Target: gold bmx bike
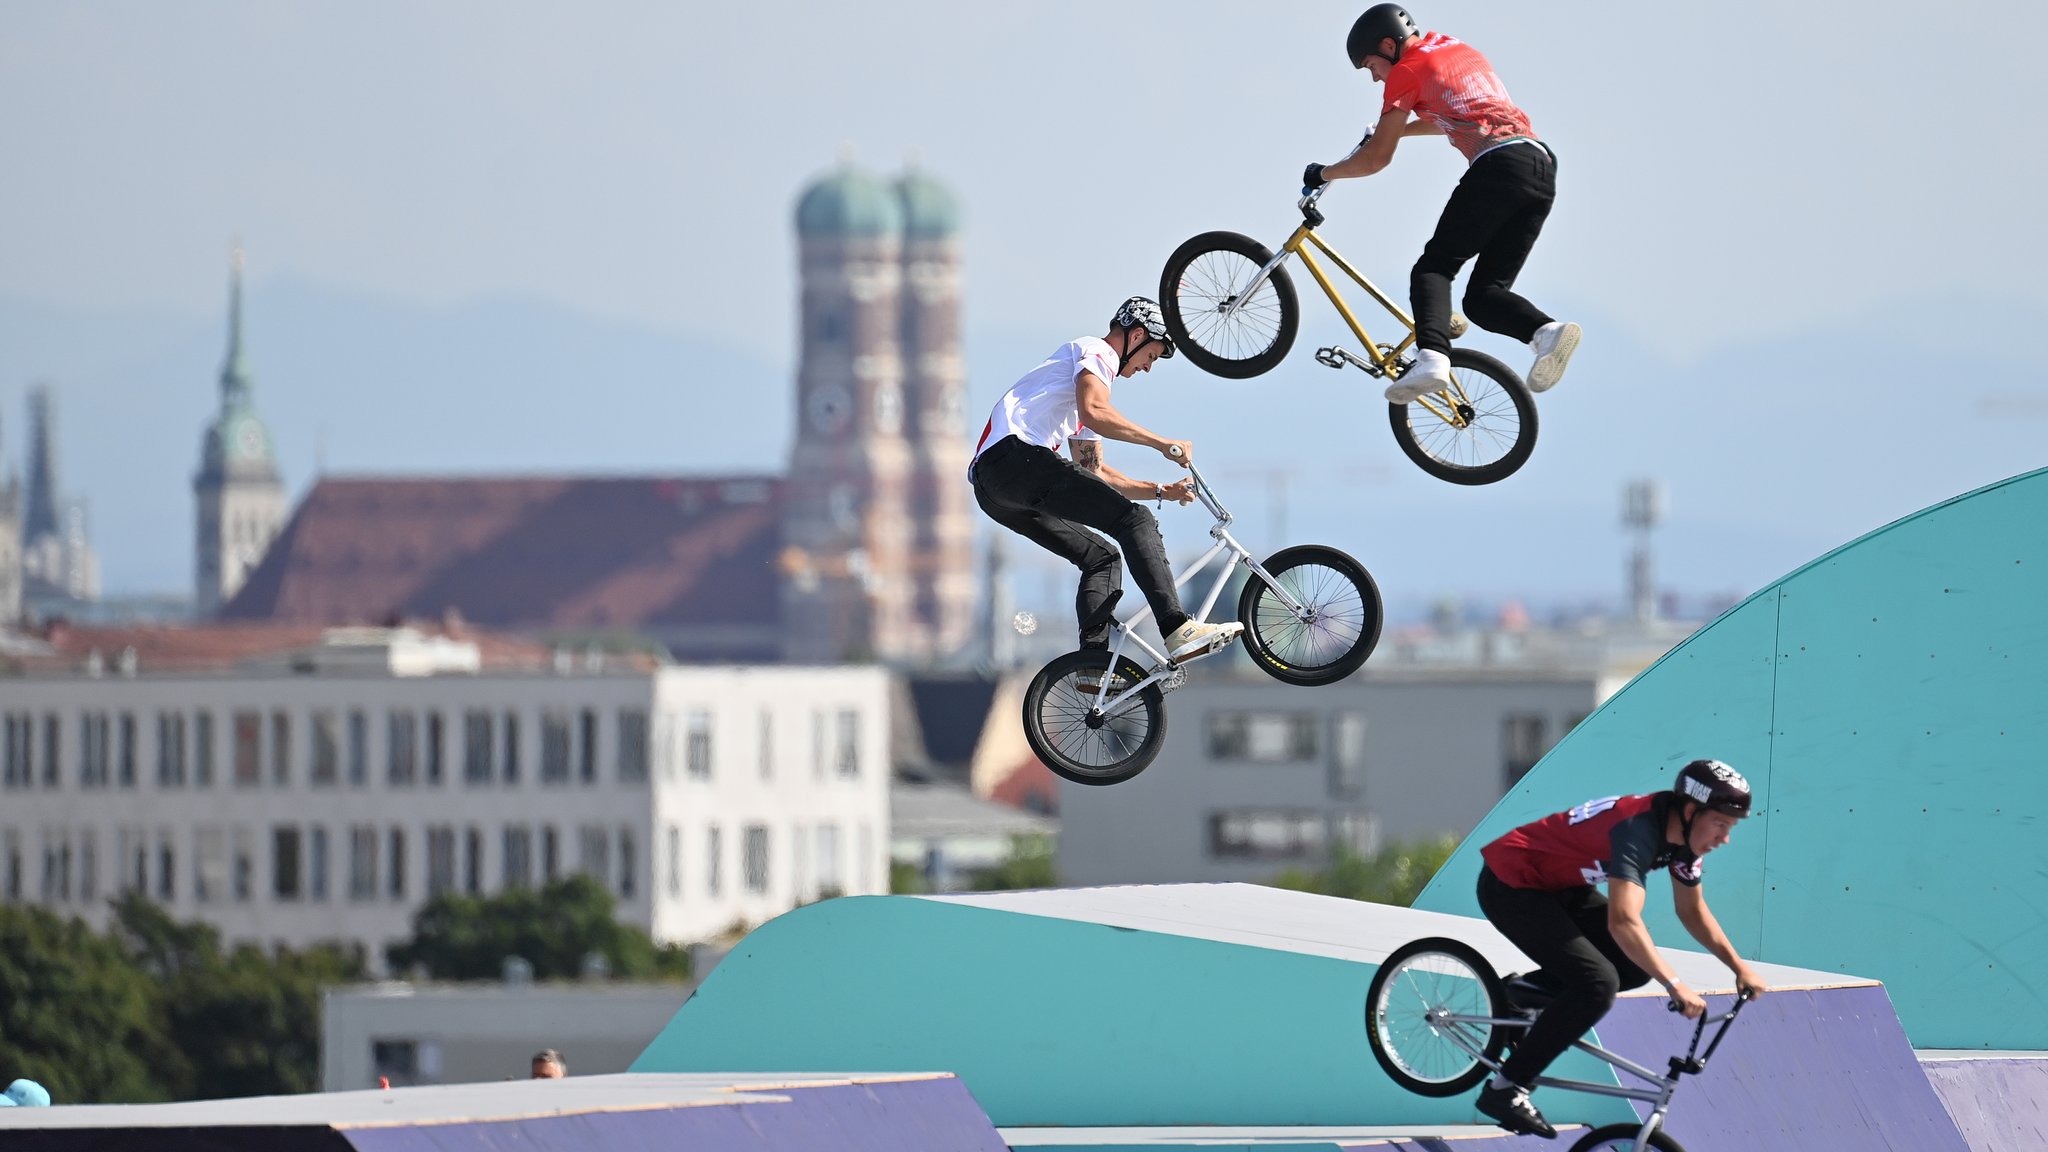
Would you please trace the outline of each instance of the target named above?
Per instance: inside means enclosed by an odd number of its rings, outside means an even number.
[[[1287,356],[1299,330],[1300,306],[1285,262],[1296,256],[1322,289],[1359,341],[1362,353],[1335,346],[1317,349],[1316,361],[1330,368],[1356,367],[1375,379],[1397,380],[1415,364],[1413,318],[1318,235],[1325,218],[1317,205],[1327,185],[1304,195],[1297,205],[1304,219],[1276,254],[1249,236],[1227,231],[1206,232],[1185,242],[1172,254],[1161,275],[1160,296],[1171,338],[1196,366],[1224,378],[1245,379],[1269,372]],[[1451,350],[1452,385],[1403,405],[1388,404],[1391,428],[1404,453],[1427,474],[1455,484],[1492,484],[1516,472],[1533,452],[1538,430],[1535,402],[1521,378],[1498,359],[1469,349]],[[1397,343],[1375,343],[1310,249],[1319,252],[1353,280],[1408,331]],[[1463,316],[1452,316],[1451,333],[1455,339],[1467,330]]]

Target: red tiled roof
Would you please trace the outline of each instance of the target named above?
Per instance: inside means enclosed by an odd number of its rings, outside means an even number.
[[[220,612],[221,619],[333,625],[382,623],[394,617],[435,619],[451,609],[480,626],[529,631],[668,630],[691,625],[778,625],[781,480],[775,476],[691,477],[326,478],[318,481],[237,595]]]
[[[320,647],[325,629],[321,625],[257,623],[162,624],[82,627],[60,622],[51,624],[41,639],[52,650],[47,654],[19,654],[13,661],[26,671],[79,669],[96,650],[111,675],[124,650],[133,650],[139,668],[146,672],[221,670],[247,660]],[[479,632],[458,622],[423,624],[409,625],[424,636],[448,638],[477,644],[481,664],[485,670],[539,669],[550,666],[554,654],[549,646],[526,640]]]
[[[1020,809],[1055,816],[1058,811],[1057,777],[1034,756],[1026,756],[992,788],[988,798],[997,803]]]

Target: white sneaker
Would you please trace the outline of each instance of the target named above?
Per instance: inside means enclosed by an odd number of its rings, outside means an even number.
[[[1537,355],[1528,375],[1527,384],[1532,393],[1545,392],[1558,383],[1581,339],[1581,327],[1575,323],[1554,321],[1539,328],[1527,346]]]
[[[1415,364],[1397,380],[1388,385],[1383,395],[1390,404],[1405,405],[1426,394],[1446,389],[1452,386],[1451,365],[1448,357],[1433,350],[1419,349]]]
[[[1190,619],[1165,638],[1170,658],[1175,665],[1189,659],[1215,652],[1237,639],[1244,629],[1241,622],[1208,623]]]

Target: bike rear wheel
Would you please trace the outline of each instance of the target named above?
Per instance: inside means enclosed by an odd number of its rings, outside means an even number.
[[[1022,709],[1026,741],[1043,764],[1060,777],[1087,786],[1107,786],[1127,780],[1145,770],[1163,746],[1166,718],[1162,693],[1156,682],[1139,691],[1135,700],[1129,700],[1128,687],[1144,679],[1147,673],[1130,658],[1120,656],[1105,712],[1114,711],[1113,715],[1096,714],[1097,685],[1110,667],[1110,653],[1100,650],[1083,650],[1059,656],[1040,670],[1026,690]]]
[[[1362,564],[1338,549],[1315,544],[1286,548],[1264,561],[1265,572],[1309,614],[1301,616],[1265,581],[1254,572],[1241,593],[1237,619],[1245,625],[1241,641],[1259,669],[1284,683],[1316,687],[1340,681],[1360,668],[1377,644],[1383,621],[1383,605],[1377,585]]]
[[[1472,1088],[1489,1075],[1489,1066],[1451,1037],[1455,1035],[1496,1062],[1506,1042],[1506,1027],[1447,1020],[1448,1015],[1499,1018],[1507,1011],[1499,980],[1491,965],[1471,946],[1449,938],[1425,938],[1406,944],[1383,960],[1369,987],[1366,1008],[1367,1037],[1374,1056],[1390,1077],[1408,1091],[1431,1097],[1451,1097]]]
[[[1536,404],[1521,379],[1498,359],[1469,349],[1454,348],[1451,353],[1453,387],[1426,395],[1406,405],[1388,404],[1390,424],[1403,452],[1429,475],[1452,483],[1471,485],[1491,484],[1512,475],[1530,458],[1538,435]]]
[[[1622,1123],[1598,1127],[1581,1137],[1568,1152],[1638,1152],[1639,1124]],[[1649,1135],[1648,1145],[1663,1152],[1684,1152],[1683,1146],[1660,1128]]]
[[[1161,276],[1160,295],[1170,339],[1195,365],[1212,374],[1237,380],[1267,373],[1284,359],[1296,336],[1299,320],[1297,295],[1284,266],[1276,266],[1266,280],[1240,302],[1259,270],[1274,258],[1272,252],[1256,240],[1238,233],[1218,231],[1199,235],[1183,243],[1170,257]]]

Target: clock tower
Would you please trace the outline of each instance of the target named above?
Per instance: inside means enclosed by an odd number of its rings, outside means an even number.
[[[203,437],[201,468],[193,480],[197,512],[196,537],[195,612],[201,619],[213,616],[238,590],[282,526],[286,502],[269,431],[253,409],[253,389],[241,346],[241,289],[243,254],[238,245],[232,256],[228,348],[220,379],[222,407]]]

